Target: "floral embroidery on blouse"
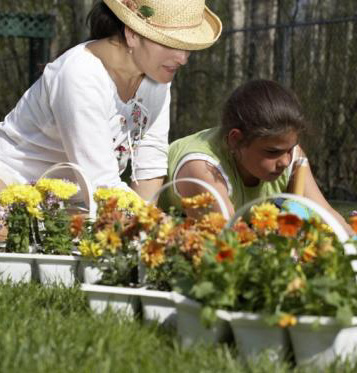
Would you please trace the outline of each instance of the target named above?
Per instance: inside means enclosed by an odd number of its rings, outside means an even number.
[[[125,127],[128,135],[125,141],[124,141],[119,144],[115,145],[114,151],[115,151],[120,173],[125,169],[128,161],[130,157],[133,158],[138,147],[145,134],[147,129],[148,119],[148,113],[146,107],[142,105],[142,99],[138,98],[134,104],[131,111],[130,116],[132,119],[132,125],[128,124],[129,122],[122,115],[119,120],[119,124],[123,130]],[[114,137],[113,141],[115,144],[116,140]]]

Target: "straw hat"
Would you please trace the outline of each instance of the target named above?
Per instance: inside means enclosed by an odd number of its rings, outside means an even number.
[[[217,40],[221,33],[222,27],[220,19],[211,11],[205,5],[205,0],[104,0],[104,2],[121,21],[137,33],[153,41],[166,46],[177,49],[190,50],[197,50],[206,48],[210,46]]]

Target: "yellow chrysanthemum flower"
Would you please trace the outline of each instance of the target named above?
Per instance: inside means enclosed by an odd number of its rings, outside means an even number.
[[[75,184],[71,182],[58,179],[50,179],[44,178],[39,180],[38,180],[35,186],[41,193],[51,193],[58,198],[63,200],[67,200],[73,196],[78,192],[78,188]]]
[[[43,218],[43,214],[42,211],[41,211],[37,208],[32,206],[28,206],[27,209],[27,210],[31,216],[32,216],[40,220],[44,219]]]
[[[117,204],[118,208],[131,211],[137,215],[141,208],[145,207],[145,201],[136,194],[136,193],[117,188],[98,188],[93,196],[96,202],[105,201],[112,197],[117,198]]]
[[[24,203],[28,207],[37,207],[41,203],[43,199],[41,193],[34,187],[30,185],[26,184],[12,184],[4,188],[0,193],[0,204],[4,206],[8,206],[17,203]]]
[[[268,202],[269,203],[264,203],[260,205],[253,206],[251,209],[251,222],[254,227],[258,230],[263,232],[267,231],[271,231],[277,229],[278,225],[277,218],[279,213],[279,209],[273,204]]]
[[[79,244],[79,250],[83,256],[90,257],[98,257],[102,255],[103,255],[103,250],[100,246],[99,244],[89,240],[81,240]]]

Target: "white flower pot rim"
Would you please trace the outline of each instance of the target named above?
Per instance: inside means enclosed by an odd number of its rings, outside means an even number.
[[[177,306],[183,308],[191,308],[198,310],[202,308],[202,304],[193,299],[187,297],[183,295],[173,291],[172,294],[172,299],[176,305]],[[230,312],[228,311],[223,310],[219,309],[216,309],[216,313],[217,317],[226,321],[230,321],[231,319]]]
[[[83,291],[95,293],[112,293],[110,294],[116,293],[126,295],[124,294],[131,295],[135,295],[139,296],[142,289],[138,288],[121,287],[117,286],[100,285],[92,284],[82,284],[81,286],[81,290]]]
[[[28,253],[0,253],[0,258],[12,260],[11,259],[17,260],[16,259],[20,260],[23,259],[34,259],[34,254]]]
[[[64,262],[79,261],[79,259],[77,256],[69,255],[65,255],[41,254],[30,254],[32,255],[34,259],[42,261],[48,261],[52,262],[54,261],[58,262],[62,261]]]
[[[307,315],[305,316],[298,316],[297,319],[297,324],[295,325],[310,325],[317,322],[320,325],[326,325],[346,327],[356,326],[357,324],[357,318],[355,315],[352,319],[351,325],[349,325],[345,326],[340,324],[336,319],[336,318],[328,316],[317,316]]]
[[[139,288],[136,290],[140,290],[140,296],[145,297],[152,297],[164,299],[172,299],[172,291],[164,291],[147,289],[146,287],[142,287],[144,288]]]

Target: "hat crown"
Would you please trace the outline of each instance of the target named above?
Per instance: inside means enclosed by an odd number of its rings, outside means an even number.
[[[181,28],[196,26],[202,24],[205,7],[205,0],[132,0],[137,6],[139,11],[141,7],[148,7],[153,10],[153,14],[150,18],[150,21],[154,24],[165,27],[183,27]]]

